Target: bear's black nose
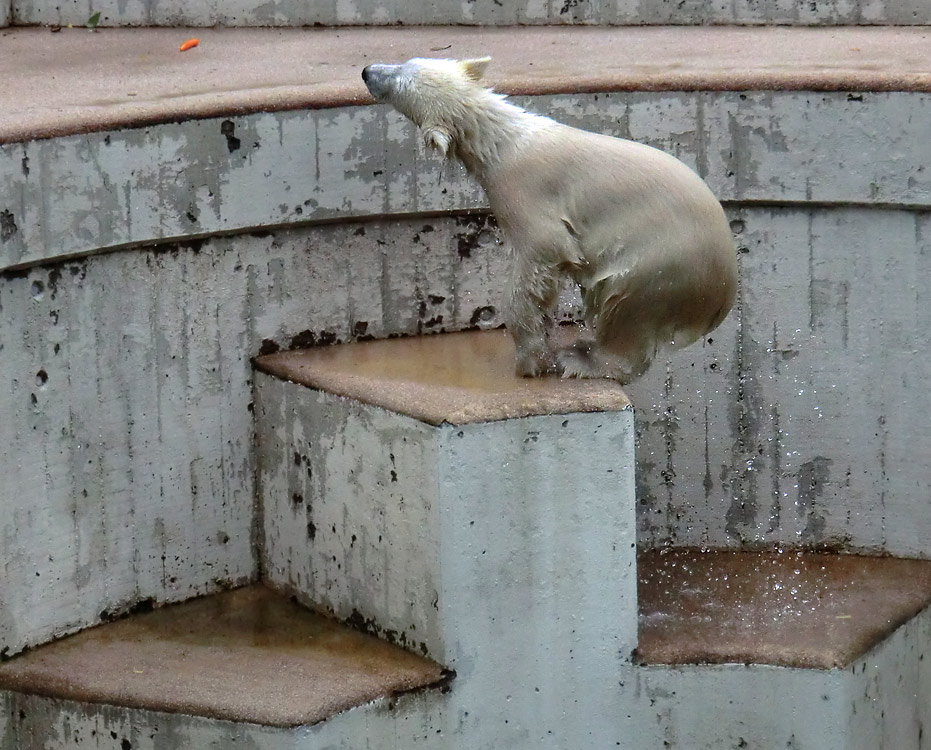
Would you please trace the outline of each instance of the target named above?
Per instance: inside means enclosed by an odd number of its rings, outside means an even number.
[[[363,70],[362,73],[362,77],[364,82],[368,83],[370,76],[370,66],[366,66]]]

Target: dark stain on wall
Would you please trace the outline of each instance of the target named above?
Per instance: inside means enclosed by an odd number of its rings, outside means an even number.
[[[0,211],[0,242],[6,243],[14,237],[18,232],[18,228],[13,214],[8,210]]]
[[[239,138],[235,137],[235,124],[230,120],[226,120],[221,123],[221,134],[225,136],[227,144],[228,151],[232,153],[238,150],[241,146],[241,142]]]

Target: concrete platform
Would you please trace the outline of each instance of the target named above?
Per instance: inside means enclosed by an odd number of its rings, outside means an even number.
[[[662,550],[643,553],[638,560],[638,593],[640,612],[638,657],[643,664],[766,664],[790,667],[824,669],[845,668],[931,604],[931,561],[789,551],[783,553],[680,550]]]
[[[339,712],[380,698],[443,682],[444,670],[437,664],[315,614],[258,585],[166,607],[94,628],[23,654],[0,665],[0,689],[64,700],[200,716],[240,723],[280,726],[313,725]]]
[[[642,27],[585,28],[545,27],[423,27],[417,28],[263,29],[76,29],[14,28],[0,31],[0,78],[6,82],[0,95],[0,143],[148,125],[182,119],[228,116],[264,111],[330,107],[370,102],[359,75],[364,65],[375,60],[397,61],[416,56],[460,57],[489,54],[495,58],[488,82],[507,94],[543,94],[611,91],[790,90],[931,91],[931,71],[927,66],[928,28]],[[177,47],[191,35],[200,39],[199,47],[181,54]]]
[[[259,371],[254,377],[259,500],[263,516],[262,565],[270,584],[438,661],[455,672],[443,721],[436,747],[468,749],[482,747],[547,748],[612,747],[621,735],[615,714],[637,633],[634,504],[634,415],[620,387],[611,382],[529,381],[515,377],[507,333],[490,331],[350,344],[277,357],[279,364],[298,361],[305,386]],[[578,393],[586,392],[582,413]]]
[[[541,415],[630,409],[630,403],[620,385],[610,380],[568,380],[555,377],[529,379],[514,376],[514,344],[506,330],[465,332],[366,342],[277,353],[256,358],[255,365],[262,371],[296,383],[395,411],[434,425],[445,423],[457,425]]]

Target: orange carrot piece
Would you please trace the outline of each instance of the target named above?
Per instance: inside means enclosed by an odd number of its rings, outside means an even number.
[[[195,47],[199,45],[199,39],[193,38],[186,41],[180,46],[179,51],[183,52]]]

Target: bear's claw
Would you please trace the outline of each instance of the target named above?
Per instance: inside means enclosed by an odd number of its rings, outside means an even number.
[[[562,374],[562,368],[558,360],[554,354],[548,352],[544,354],[537,353],[518,355],[515,368],[516,374],[520,377],[539,377],[552,374],[558,375]]]

